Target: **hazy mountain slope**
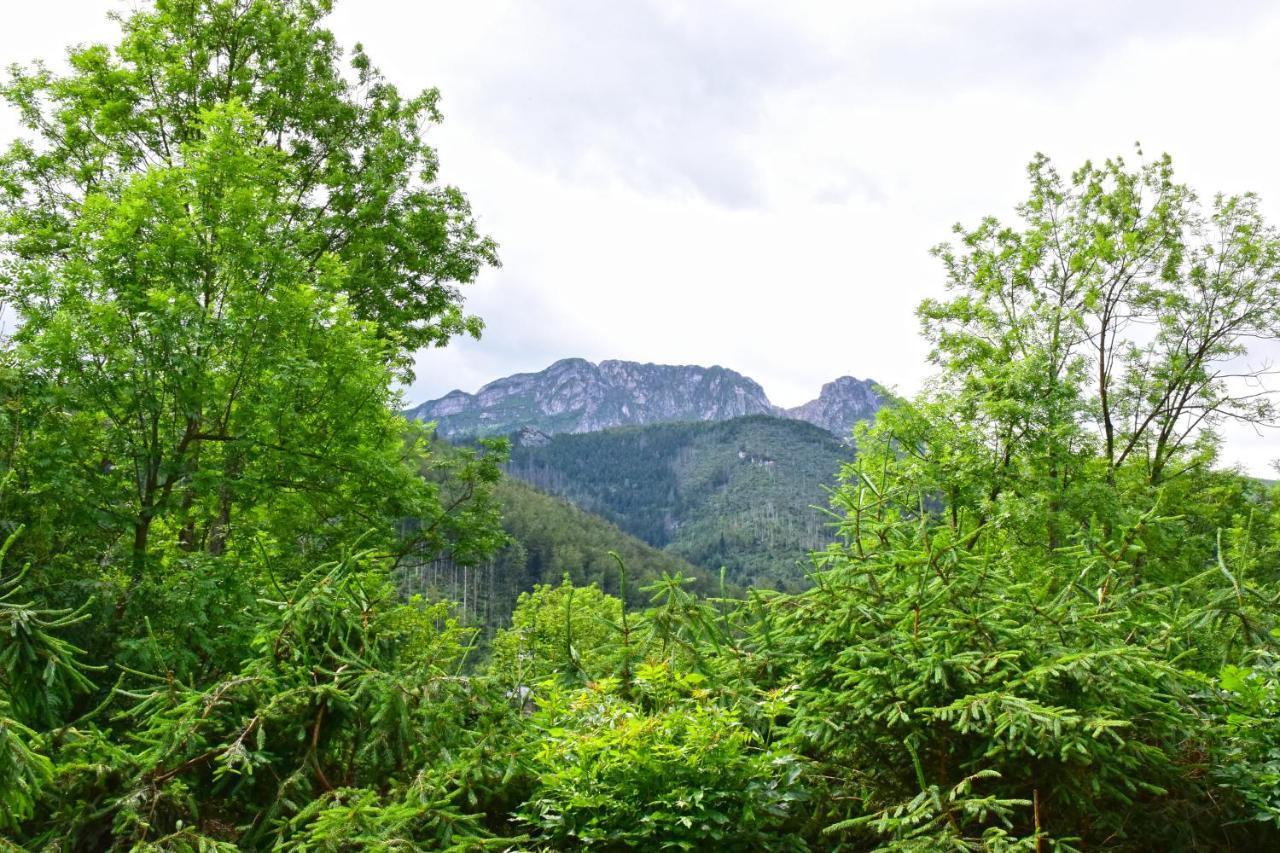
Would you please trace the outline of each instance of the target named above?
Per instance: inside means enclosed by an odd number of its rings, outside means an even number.
[[[825,514],[814,506],[826,505],[826,490],[851,450],[826,431],[809,423],[756,415],[722,422],[664,424],[530,439],[529,433],[513,447],[508,471],[546,491],[567,497],[583,508],[600,514],[627,532],[714,573],[723,565],[734,584],[794,587],[803,586],[807,553],[830,540]]]
[[[548,434],[589,432],[620,426],[693,421],[721,421],[747,415],[768,414],[811,422],[845,439],[855,421],[872,417],[883,401],[876,383],[845,376],[825,385],[817,399],[789,410],[774,406],[758,383],[734,371],[721,367],[655,365],[621,361],[604,361],[596,364],[580,359],[564,359],[539,372],[514,375],[490,382],[473,395],[456,390],[442,398],[422,403],[406,412],[407,417],[436,422],[440,436],[450,439],[506,434],[528,426]]]

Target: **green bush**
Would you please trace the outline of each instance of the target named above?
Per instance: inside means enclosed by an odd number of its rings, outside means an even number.
[[[799,840],[780,832],[803,797],[801,764],[792,756],[764,745],[758,735],[732,710],[717,705],[696,674],[675,674],[659,663],[638,666],[634,685],[643,703],[630,702],[619,696],[617,680],[605,680],[584,689],[563,689],[550,684],[537,696],[541,707],[531,720],[538,734],[531,769],[538,782],[532,796],[518,813],[553,850],[589,847],[604,849],[751,850],[801,848]],[[646,713],[641,704],[657,705],[657,709]]]
[[[581,679],[599,678],[615,675],[621,665],[622,655],[617,639],[623,608],[620,599],[602,592],[597,585],[574,587],[567,578],[560,586],[536,585],[533,591],[520,594],[512,616],[512,625],[494,637],[490,670],[517,688],[527,688],[555,675]]]
[[[1227,736],[1214,758],[1214,777],[1222,787],[1245,803],[1244,821],[1266,824],[1280,830],[1280,659],[1273,650],[1260,651],[1255,665],[1247,667],[1227,665],[1220,674],[1219,685],[1225,697],[1223,722]]]

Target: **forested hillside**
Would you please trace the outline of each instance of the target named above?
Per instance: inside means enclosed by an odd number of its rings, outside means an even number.
[[[984,218],[935,250],[944,289],[918,309],[934,372],[922,393],[883,409],[846,444],[814,425],[764,417],[548,437],[526,431],[509,459],[502,438],[451,448],[399,413],[416,359],[483,324],[464,310],[466,287],[499,258],[461,191],[438,181],[439,159],[422,134],[440,120],[437,92],[401,93],[360,48],[346,54],[325,26],[329,0],[153,0],[120,12],[117,43],[74,47],[65,68],[14,66],[0,89],[26,134],[0,155],[0,300],[15,316],[0,362],[0,851],[806,851],[1280,850],[1280,489],[1218,463],[1225,422],[1276,427],[1280,413],[1248,346],[1280,341],[1280,236],[1253,195],[1199,195],[1176,178],[1169,157],[1084,164],[1065,174],[1037,155],[1013,219]],[[579,509],[502,478],[504,465],[618,519],[666,550],[641,545]],[[820,498],[827,482],[832,528],[794,508]],[[730,583],[678,560],[731,567]],[[801,590],[800,551],[816,546]]]
[[[517,480],[505,478],[497,485],[496,494],[502,513],[504,527],[514,540],[510,547],[526,556],[521,591],[531,590],[534,584],[557,584],[567,575],[577,586],[597,585],[610,594],[620,595],[619,565],[609,552],[614,552],[624,560],[631,579],[628,602],[632,606],[643,606],[649,599],[639,590],[665,575],[680,575],[689,580],[690,590],[706,595],[718,592],[718,576],[700,569],[678,557],[658,550],[626,533],[612,524],[565,501],[545,494]]]
[[[468,624],[490,630],[507,626],[520,594],[532,591],[538,584],[558,584],[566,578],[580,586],[595,585],[612,595],[621,595],[620,567],[613,553],[623,560],[632,580],[626,598],[632,607],[641,607],[649,601],[642,588],[668,574],[688,578],[690,591],[706,594],[719,591],[719,578],[670,553],[659,550],[631,536],[604,519],[510,477],[504,477],[493,485],[493,495],[508,541],[483,560],[458,560],[448,553],[428,552],[424,560],[408,554],[396,571],[398,587],[403,594],[456,602],[458,615]]]
[[[753,416],[721,422],[664,424],[555,436],[545,441],[516,440],[506,470],[547,492],[567,497],[586,510],[600,514],[630,534],[715,574],[724,566],[729,579],[738,585],[794,589],[804,587],[809,552],[823,548],[833,537],[832,520],[825,510],[838,468],[853,452],[828,432],[811,424],[766,416]]]

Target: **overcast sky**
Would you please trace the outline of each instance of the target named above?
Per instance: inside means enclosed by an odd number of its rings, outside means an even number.
[[[409,403],[570,357],[725,365],[751,376],[781,405],[799,405],[839,374],[870,377],[911,394],[929,370],[913,309],[924,296],[941,294],[944,276],[927,249],[948,237],[950,225],[994,213],[1007,219],[1024,192],[1024,164],[1041,150],[1068,172],[1085,159],[1132,153],[1133,143],[1172,154],[1178,174],[1204,194],[1257,190],[1273,222],[1280,219],[1280,165],[1276,93],[1280,86],[1280,3],[1153,0],[1146,2],[958,2],[622,2],[618,0],[457,0],[341,0],[330,23],[345,44],[361,41],[389,79],[407,90],[437,85],[443,93],[445,123],[429,132],[442,157],[445,178],[468,192],[484,229],[500,242],[504,264],[468,290],[469,308],[487,321],[485,338],[422,354]],[[114,37],[104,11],[131,5],[111,0],[5,2],[0,62],[59,57],[68,43]],[[1234,430],[1227,455],[1260,475],[1280,452],[1280,437]],[[13,134],[11,117],[2,115],[0,140]]]

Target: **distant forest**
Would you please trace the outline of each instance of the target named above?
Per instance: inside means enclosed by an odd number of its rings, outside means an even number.
[[[797,589],[804,586],[808,553],[825,547],[834,537],[834,525],[825,508],[840,465],[852,457],[852,451],[824,429],[802,422],[752,415],[723,422],[657,424],[591,433],[555,435],[545,446],[513,446],[507,471],[544,491],[569,498],[578,505],[609,520],[633,536],[716,575],[723,567],[732,583],[744,586]]]

